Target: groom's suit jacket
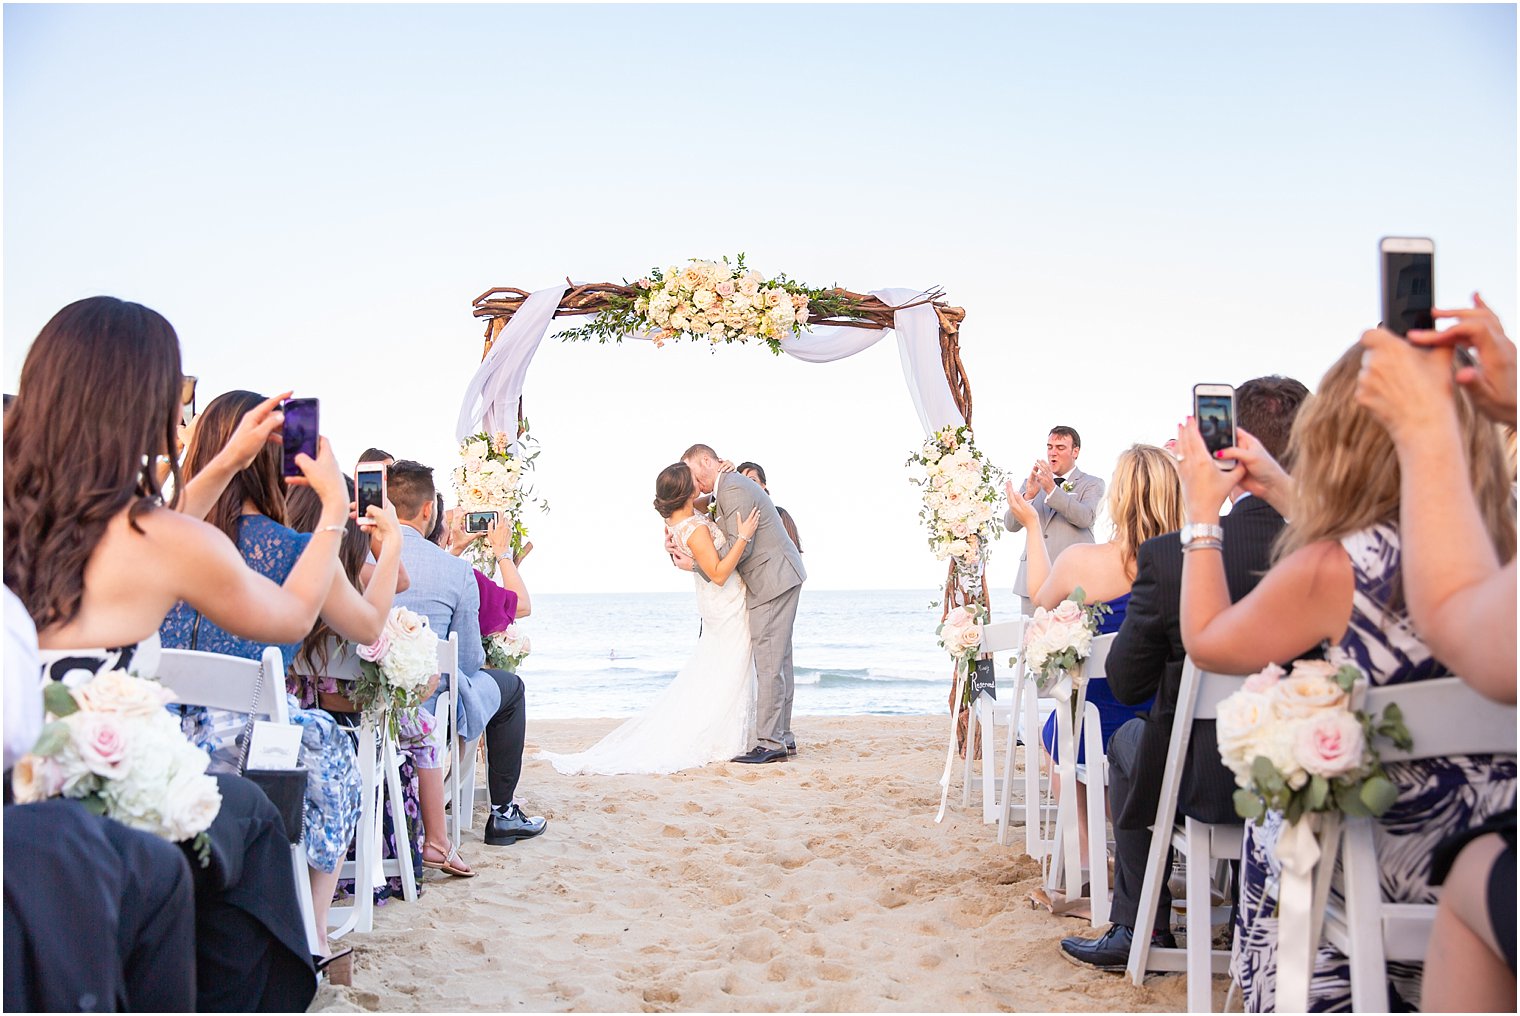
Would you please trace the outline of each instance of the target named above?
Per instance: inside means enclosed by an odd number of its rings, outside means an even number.
[[[1061,551],[1074,544],[1095,542],[1091,529],[1106,486],[1101,478],[1087,474],[1074,467],[1064,479],[1074,488],[1068,492],[1057,486],[1048,494],[1041,490],[1031,503],[1040,518],[1049,560],[1053,563]],[[1028,598],[1035,592],[1027,589],[1027,545],[1013,585],[1014,594]],[[1011,511],[1005,512],[1005,526],[1009,532],[1017,532],[1023,528]]]
[[[767,602],[801,584],[807,577],[799,552],[785,530],[775,507],[768,495],[757,483],[737,472],[721,473],[715,486],[715,498],[718,510],[718,524],[728,536],[730,543],[737,538],[739,523],[758,507],[760,511],[757,532],[744,548],[737,569],[748,589],[748,602],[751,607]],[[695,570],[708,578],[694,562]]]

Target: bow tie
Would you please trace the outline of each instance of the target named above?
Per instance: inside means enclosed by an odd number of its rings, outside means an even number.
[[[1054,481],[1055,485],[1058,487],[1065,482],[1065,477],[1061,476],[1055,476]]]

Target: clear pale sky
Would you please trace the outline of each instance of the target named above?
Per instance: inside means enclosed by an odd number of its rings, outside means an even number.
[[[962,338],[980,446],[1011,473],[1026,472],[1053,423],[1074,425],[1085,438],[1079,465],[1104,477],[1131,441],[1163,442],[1189,408],[1191,385],[1285,372],[1310,384],[1378,315],[1377,237],[1386,234],[1434,237],[1438,302],[1463,304],[1475,288],[1516,328],[1516,26],[1514,6],[558,6],[10,6],[4,9],[4,386],[14,392],[28,342],[62,304],[100,292],[144,302],[174,322],[202,399],[235,387],[320,397],[324,428],[347,465],[370,443],[448,470],[458,401],[482,348],[469,301],[490,286],[633,279],[653,265],[745,251],[760,270],[859,290],[940,284],[968,314]],[[921,438],[892,340],[838,364],[809,365],[753,348],[564,345],[548,337],[527,376],[526,410],[544,447],[537,482],[553,513],[530,521],[537,549],[524,574],[537,591],[683,589],[689,581],[664,560],[652,479],[694,440],[767,467],[774,497],[797,517],[814,588],[935,588],[944,571],[925,548],[903,462]],[[1023,542],[1020,535],[1001,541],[990,564],[995,606],[1006,598]]]

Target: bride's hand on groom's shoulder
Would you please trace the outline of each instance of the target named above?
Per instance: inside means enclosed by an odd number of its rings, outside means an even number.
[[[718,472],[720,473],[733,472],[735,469],[735,465],[731,460],[721,459],[718,463]]]

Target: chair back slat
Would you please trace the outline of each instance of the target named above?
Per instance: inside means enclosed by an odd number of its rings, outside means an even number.
[[[1242,688],[1245,678],[1241,675],[1229,675],[1203,671],[1198,671],[1192,716],[1194,720],[1216,720],[1219,705],[1223,700]]]
[[[163,650],[158,671],[159,680],[176,693],[178,704],[194,705],[245,713],[283,723],[289,720],[282,658],[278,648],[271,646],[266,648],[260,661],[192,650]],[[255,702],[254,694],[262,668],[264,672],[263,685]]]
[[[981,652],[992,653],[1017,650],[1021,647],[1025,621],[1022,616],[1014,620],[989,624],[981,626]]]
[[[1084,679],[1102,678],[1106,672],[1106,661],[1118,633],[1110,633],[1097,636],[1093,639],[1089,655],[1083,662],[1081,672]]]
[[[298,657],[290,666],[289,672],[305,676],[328,676],[341,680],[356,680],[360,675],[360,660],[351,643],[331,636],[325,646],[325,663],[319,675],[303,655]]]
[[[1368,687],[1362,708],[1376,718],[1390,702],[1398,705],[1413,741],[1413,750],[1406,752],[1380,741],[1378,745],[1379,755],[1385,762],[1479,754],[1516,754],[1516,707],[1495,702],[1482,696],[1458,677]]]

